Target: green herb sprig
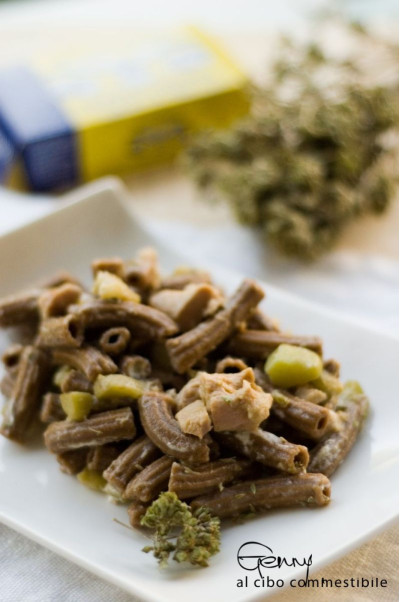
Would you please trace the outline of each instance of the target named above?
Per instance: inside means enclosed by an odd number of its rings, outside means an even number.
[[[141,525],[153,530],[153,545],[147,546],[142,550],[147,553],[151,551],[161,566],[165,568],[171,555],[173,560],[179,563],[184,562],[203,567],[207,567],[209,558],[219,552],[220,546],[220,521],[218,517],[213,517],[207,509],[201,508],[194,511],[185,503],[179,500],[176,494],[172,492],[163,492],[150,506],[141,520]]]
[[[332,247],[347,224],[364,213],[380,214],[388,207],[396,189],[397,174],[398,74],[394,44],[376,39],[363,29],[348,25],[346,35],[357,36],[357,43],[371,52],[371,45],[376,44],[386,52],[384,63],[386,69],[394,73],[384,82],[372,77],[367,81],[357,60],[329,57],[319,44],[300,45],[290,40],[283,41],[280,56],[273,68],[271,80],[265,88],[253,88],[251,115],[228,131],[208,133],[197,139],[187,151],[186,163],[192,176],[200,187],[209,190],[215,198],[226,197],[240,223],[260,228],[268,240],[284,254],[306,260],[315,259]]]

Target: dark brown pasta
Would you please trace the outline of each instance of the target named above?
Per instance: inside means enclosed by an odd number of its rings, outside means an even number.
[[[157,255],[153,248],[147,247],[140,251],[135,259],[125,262],[123,271],[125,281],[131,286],[141,291],[147,291],[159,288],[161,278],[160,277]]]
[[[50,392],[48,393],[44,394],[40,411],[40,419],[42,423],[48,424],[59,421],[64,420],[66,416],[64,411],[62,408],[59,394]]]
[[[121,278],[123,278],[124,272],[124,263],[122,259],[118,257],[114,257],[112,258],[98,259],[93,261],[91,264],[92,272],[94,276],[100,271],[104,271],[112,273]]]
[[[272,412],[281,420],[305,435],[315,440],[319,440],[332,427],[330,411],[326,408],[304,400],[294,396],[286,391],[275,389],[261,371],[256,370],[256,379],[259,385],[266,391],[272,394],[274,401]]]
[[[42,321],[41,324],[37,341],[37,346],[50,348],[57,347],[73,348],[80,347],[83,341],[83,333],[75,316],[71,315],[67,315],[62,317],[56,317],[48,318]]]
[[[163,456],[147,466],[132,479],[128,484],[124,493],[124,498],[128,500],[137,499],[141,502],[149,502],[156,498],[160,492],[167,489],[173,459],[166,456]]]
[[[87,446],[91,447],[113,442],[135,438],[136,430],[132,413],[129,407],[121,409],[99,413],[81,422],[66,421],[56,422],[49,425],[44,434],[44,440],[47,448],[53,453],[57,454]]]
[[[76,391],[92,393],[93,391],[93,385],[91,381],[83,373],[73,369],[69,369],[62,378],[59,385],[62,392],[65,393],[73,391]]]
[[[192,284],[182,290],[164,289],[153,294],[149,300],[150,305],[164,312],[168,315],[178,324],[180,331],[185,331],[194,328],[202,319],[211,300],[219,294],[214,288],[207,284]]]
[[[86,465],[90,470],[94,470],[103,473],[110,465],[119,455],[121,451],[117,444],[111,443],[90,448],[87,455]]]
[[[88,448],[82,448],[78,449],[69,451],[56,455],[56,458],[60,466],[61,471],[67,474],[75,475],[82,471],[85,467],[88,453]]]
[[[367,411],[368,404],[364,395],[358,399],[349,403],[345,410],[338,411],[341,421],[341,427],[339,431],[332,433],[321,440],[315,448],[311,450],[309,469],[311,473],[320,472],[329,477],[333,474],[342,463],[352,448],[363,425]]]
[[[126,349],[128,345],[131,338],[130,332],[127,328],[123,327],[114,327],[105,331],[101,336],[99,342],[99,347],[103,352],[112,356],[122,354]]]
[[[215,317],[201,323],[193,329],[175,338],[168,340],[167,346],[172,366],[178,373],[182,373],[188,370],[205,355],[214,349],[227,338],[231,330],[231,325],[225,313],[219,312]]]
[[[14,385],[11,395],[6,404],[3,413],[3,423],[1,429],[1,433],[8,438],[23,441],[26,436],[27,431],[39,409],[40,401],[47,375],[48,365],[48,359],[46,354],[41,350],[32,346],[26,346],[22,352]]]
[[[141,421],[144,429],[147,435],[159,449],[170,456],[193,464],[207,462],[209,458],[209,448],[203,439],[201,440],[192,435],[184,434],[181,430],[177,421],[173,416],[172,411],[173,402],[168,395],[154,391],[144,394],[139,400],[139,409]]]
[[[272,331],[279,332],[279,329],[275,321],[272,319],[259,309],[257,308],[249,317],[246,324],[248,329],[253,330],[259,330]]]
[[[84,304],[73,307],[72,311],[79,321],[83,329],[88,329],[92,328],[103,329],[123,326],[129,329],[135,337],[140,337],[160,338],[169,336],[173,334],[177,331],[177,327],[173,320],[160,311],[143,304],[127,301],[115,303],[95,300]]]
[[[152,372],[152,367],[150,362],[147,358],[137,355],[127,355],[122,358],[120,364],[120,368],[122,373],[133,378],[140,379],[145,379],[149,378]]]
[[[186,381],[185,377],[170,371],[157,368],[152,369],[152,377],[161,383],[161,388],[166,391],[173,390],[177,390],[181,389],[184,385]]]
[[[144,469],[150,463],[157,459],[162,453],[147,436],[142,436],[136,440],[125,450],[115,458],[105,471],[103,475],[106,480],[116,489],[122,493],[134,475]]]
[[[218,441],[229,449],[263,465],[274,468],[283,472],[294,474],[305,471],[307,467],[309,459],[308,451],[306,447],[296,444],[291,443],[282,438],[277,436],[272,433],[259,429],[253,432],[223,433],[218,434]]]
[[[179,336],[168,340],[167,346],[172,366],[178,373],[182,373],[191,368],[198,361],[223,342],[240,323],[244,321],[251,311],[263,297],[264,293],[254,281],[246,279],[233,296],[227,302],[225,308],[220,310],[213,318],[201,323],[196,327]]]
[[[118,368],[111,358],[104,354],[94,347],[87,346],[79,349],[57,348],[51,350],[51,356],[53,364],[57,366],[67,365],[82,373],[92,382],[100,374],[111,374],[117,372]]]
[[[43,319],[64,316],[67,312],[68,306],[78,301],[82,291],[81,287],[76,284],[68,282],[53,288],[50,288],[42,292],[38,300],[38,304],[41,316]]]
[[[264,297],[264,292],[260,286],[253,280],[249,279],[245,279],[231,297],[227,299],[225,307],[229,319],[233,328],[245,321],[251,312]]]
[[[330,428],[330,415],[328,409],[306,401],[285,394],[284,398],[288,400],[287,405],[274,404],[272,411],[283,421],[302,433],[315,440],[319,440]]]
[[[0,327],[4,327],[19,326],[27,323],[36,322],[39,316],[38,303],[40,292],[40,290],[37,289],[6,297],[0,301]]]
[[[230,459],[222,459],[206,464],[195,467],[190,467],[174,462],[172,465],[168,486],[168,490],[176,493],[180,499],[192,498],[209,493],[216,490],[222,490],[224,485],[249,472],[251,465],[249,461]]]
[[[213,515],[223,518],[237,517],[247,513],[253,513],[258,511],[295,506],[323,506],[329,503],[331,491],[330,480],[322,474],[299,474],[291,476],[279,476],[245,482],[225,488],[220,492],[197,498],[191,504],[194,509],[202,507],[209,508]]]
[[[310,336],[297,336],[289,335],[277,332],[262,330],[246,330],[236,334],[230,341],[228,347],[229,352],[242,357],[247,357],[258,360],[266,359],[272,351],[282,344],[287,344],[304,347],[312,350],[322,355],[322,341],[318,337]]]

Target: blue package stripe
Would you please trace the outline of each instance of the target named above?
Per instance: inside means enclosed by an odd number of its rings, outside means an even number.
[[[4,133],[0,130],[0,184],[5,183],[9,172],[11,168],[15,153],[12,146],[9,141],[6,137]]]
[[[55,187],[69,186],[77,182],[79,177],[77,138],[74,129],[38,77],[27,68],[19,67],[0,70],[0,125],[9,142],[16,150],[23,160],[27,178],[32,188],[38,191],[48,191]]]

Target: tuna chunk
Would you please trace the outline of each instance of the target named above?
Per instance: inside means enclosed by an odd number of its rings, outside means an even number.
[[[196,400],[201,400],[210,414],[213,425],[214,431],[251,431],[256,429],[269,415],[270,408],[272,404],[272,396],[261,389],[255,382],[254,372],[250,367],[238,373],[230,374],[219,373],[211,374],[201,372],[193,379],[188,382],[178,395],[178,407],[184,408]]]
[[[210,431],[212,427],[211,421],[203,401],[198,400],[193,402],[186,406],[177,413],[175,417],[179,424],[182,431],[185,433],[194,435],[202,439],[206,433]]]
[[[210,413],[215,431],[251,431],[257,428],[269,415],[270,408],[272,404],[272,395],[265,396],[261,388],[255,384],[253,370],[249,368],[237,374],[220,374],[213,384],[209,378],[203,385],[207,408]]]

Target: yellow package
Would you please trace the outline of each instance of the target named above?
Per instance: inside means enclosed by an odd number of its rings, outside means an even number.
[[[136,36],[128,29],[99,33],[89,38],[86,32],[66,46],[64,41],[49,51],[34,53],[24,69],[11,66],[0,70],[0,123],[22,161],[30,187],[37,190],[48,190],[67,186],[107,174],[122,173],[143,169],[172,160],[182,148],[190,134],[210,127],[224,128],[247,111],[246,77],[216,42],[194,27],[156,35]],[[16,94],[25,100],[25,106],[19,106],[17,113],[13,99]]]

